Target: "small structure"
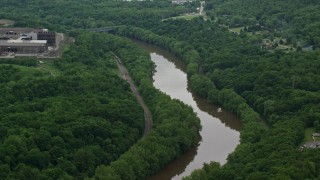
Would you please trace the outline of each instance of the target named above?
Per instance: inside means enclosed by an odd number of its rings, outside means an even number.
[[[35,54],[42,53],[48,50],[48,45],[46,40],[7,40],[3,40],[1,41],[0,42],[0,52],[1,54],[7,52],[7,53],[26,54]]]
[[[48,58],[57,57],[57,51],[59,48],[60,42],[63,41],[63,34],[59,34],[48,30],[49,29],[37,28],[0,28],[0,56],[10,57],[30,56],[34,56]]]
[[[0,40],[9,40],[11,38],[7,37],[0,37]]]
[[[302,147],[301,145],[299,149],[302,150],[306,148],[320,148],[320,142],[318,141],[310,141],[312,142],[308,142],[302,145]]]
[[[32,37],[30,36],[25,36],[20,38],[22,39],[20,40],[32,40]]]
[[[37,32],[37,39],[40,40],[47,40],[48,45],[52,46],[55,45],[56,41],[56,36],[55,32],[44,30],[43,31]]]
[[[21,34],[26,32],[30,32],[34,29],[30,28],[0,28],[0,34],[7,37],[19,37],[20,35]]]
[[[177,4],[181,5],[184,4],[188,2],[192,2],[195,0],[172,0],[172,4]]]
[[[31,37],[32,39],[33,40],[37,40],[37,33],[35,32],[31,32],[26,34],[27,37]]]
[[[312,137],[320,137],[320,133],[314,133],[313,132]]]

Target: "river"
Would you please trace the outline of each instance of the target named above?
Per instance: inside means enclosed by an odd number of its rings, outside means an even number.
[[[135,41],[133,41],[150,53],[151,59],[156,64],[156,71],[153,77],[155,87],[173,98],[178,99],[191,106],[201,121],[202,129],[200,132],[201,138],[197,147],[190,150],[168,165],[164,169],[148,178],[148,180],[167,180],[172,179],[177,180],[190,174],[193,170],[201,168],[204,163],[210,163],[211,161],[215,161],[224,164],[229,153],[233,152],[235,148],[239,143],[240,139],[240,134],[239,132],[242,126],[240,119],[233,114],[219,106],[210,104],[203,99],[190,92],[188,88],[187,79],[183,63],[171,53],[155,46]],[[217,110],[221,108],[221,111]]]

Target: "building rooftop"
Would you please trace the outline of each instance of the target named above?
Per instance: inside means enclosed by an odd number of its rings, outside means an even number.
[[[172,0],[172,4],[183,4],[188,2],[192,2],[195,0]]]
[[[303,150],[305,148],[320,148],[320,141],[309,141],[311,142],[307,142],[301,146],[300,145],[300,150]]]
[[[55,32],[51,31],[42,31],[38,32],[38,34],[55,34]]]
[[[320,133],[313,133],[312,136],[316,137],[320,137]]]
[[[39,44],[44,43],[48,42],[46,41],[48,40],[26,40],[28,41],[22,40],[9,40],[6,42],[11,43],[41,43]]]
[[[0,46],[45,46],[47,44],[47,40],[25,40],[27,41],[23,40],[8,40],[6,41],[0,41]]]

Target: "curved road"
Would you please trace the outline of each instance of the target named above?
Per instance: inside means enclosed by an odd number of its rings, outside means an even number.
[[[144,136],[147,136],[150,132],[152,128],[152,118],[151,113],[149,109],[142,98],[137,89],[125,66],[123,64],[120,58],[117,56],[112,52],[111,53],[115,58],[116,63],[123,79],[127,81],[129,84],[131,89],[137,100],[143,109],[144,111],[145,123]]]

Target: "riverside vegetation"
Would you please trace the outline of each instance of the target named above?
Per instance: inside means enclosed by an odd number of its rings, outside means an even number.
[[[140,179],[157,171],[171,160],[195,144],[199,123],[188,107],[167,97],[153,88],[151,78],[153,66],[148,56],[128,41],[111,35],[88,34],[78,29],[107,26],[125,25],[116,30],[117,35],[134,38],[166,48],[181,58],[187,66],[187,72],[191,88],[198,94],[212,102],[219,103],[240,116],[244,124],[241,134],[241,143],[233,153],[229,155],[227,164],[222,166],[217,163],[206,164],[203,169],[195,171],[188,179],[317,179],[320,175],[320,153],[318,149],[297,150],[304,138],[304,130],[309,126],[319,130],[320,110],[320,86],[319,15],[320,2],[309,0],[300,1],[296,0],[280,1],[268,0],[258,3],[253,0],[208,0],[206,7],[208,21],[200,17],[189,20],[167,18],[195,10],[196,3],[183,6],[174,6],[168,1],[123,2],[107,1],[52,1],[44,3],[40,0],[24,1],[15,0],[1,4],[0,18],[14,20],[16,26],[44,26],[61,31],[68,31],[70,35],[77,37],[77,43],[59,60],[53,65],[65,76],[51,77],[47,74],[36,69],[31,71],[26,65],[1,65],[1,96],[3,104],[1,110],[1,124],[0,175],[4,178],[33,178],[26,175],[34,175],[39,178],[54,177],[86,177],[126,179]],[[109,50],[114,51],[125,63],[152,112],[155,128],[147,138],[138,141],[143,129],[143,113],[129,91],[128,85],[116,75],[115,65],[112,60]],[[261,48],[266,39],[275,43],[285,45],[290,50]],[[99,122],[111,130],[99,133],[86,129],[77,133],[84,126],[88,128],[100,127]],[[239,34],[230,32],[228,28],[242,28]],[[28,66],[36,66],[34,60],[28,60]],[[126,132],[132,132],[132,139],[127,139]],[[100,78],[105,87],[97,83],[96,78]],[[132,110],[117,108],[123,106],[129,106]],[[89,107],[96,107],[91,112],[87,112]],[[311,51],[303,51],[311,45]],[[66,147],[59,147],[61,141]],[[61,136],[59,131],[67,131]],[[40,138],[49,138],[49,142]]]

